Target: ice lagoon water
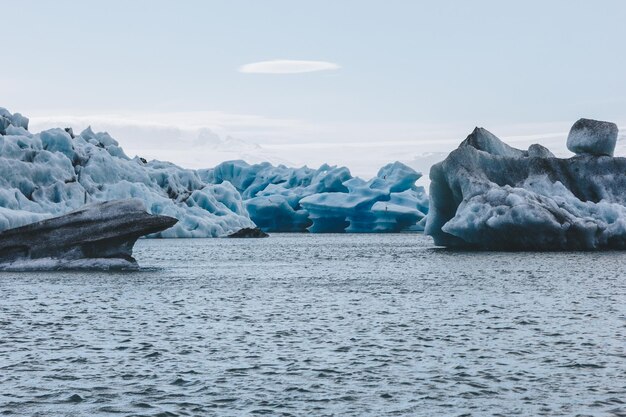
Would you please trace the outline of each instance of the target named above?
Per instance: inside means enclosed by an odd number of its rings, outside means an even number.
[[[277,235],[261,240],[140,240],[134,253],[146,270],[124,273],[0,273],[0,412],[4,415],[43,416],[193,416],[266,414],[271,415],[475,415],[626,415],[626,253],[463,253],[433,249],[430,238],[419,235]]]

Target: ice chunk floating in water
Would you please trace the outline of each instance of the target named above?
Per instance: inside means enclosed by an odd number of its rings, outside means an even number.
[[[353,178],[347,168],[322,165],[319,169],[275,167],[267,163],[250,165],[242,161],[227,161],[212,169],[198,171],[203,181],[219,183],[224,180],[232,183],[241,193],[252,220],[263,230],[269,232],[297,232],[308,231],[317,233],[330,232],[397,232],[407,230],[421,230],[421,222],[428,210],[428,201],[424,189],[414,184],[422,175],[398,161],[383,167],[375,178],[367,182],[359,178]]]
[[[312,169],[307,167],[297,168],[291,168],[280,165],[275,167],[268,163],[250,165],[243,161],[226,161],[212,169],[200,170],[199,174],[202,179],[208,182],[215,183],[230,182],[241,194],[248,212],[253,221],[265,232],[304,232],[312,223],[309,217],[309,213],[300,206],[300,199],[310,195],[328,192],[348,192],[347,187],[343,183],[352,178],[348,168],[323,165],[318,169]]]
[[[136,268],[137,264],[132,255],[132,248],[139,237],[167,229],[177,223],[177,219],[171,217],[148,214],[141,200],[135,199],[128,199],[88,205],[80,209],[59,217],[45,220],[24,226],[0,232],[0,270],[65,269],[83,268],[98,269],[125,268]]]
[[[71,131],[57,128],[34,134],[27,131],[28,119],[18,114],[12,114],[5,109],[0,108],[0,230],[12,228],[77,209],[88,203],[118,199],[135,198],[141,199],[150,213],[176,217],[179,221],[173,228],[154,234],[161,237],[211,237],[224,236],[245,228],[253,228],[254,224],[249,217],[237,190],[226,181],[218,185],[203,182],[196,171],[181,168],[169,162],[153,161],[148,162],[138,157],[130,159],[115,140],[106,133],[94,133],[89,127],[75,138]]]
[[[626,159],[612,157],[618,127],[611,123],[581,119],[573,126],[567,145],[581,154],[568,159],[557,158],[540,145],[534,145],[527,151],[511,148],[485,129],[476,128],[468,138],[442,162],[431,167],[430,208],[425,232],[433,237],[437,245],[492,250],[587,250],[611,248],[626,249]]]
[[[380,169],[376,177],[366,182],[358,178],[344,182],[349,192],[345,193],[336,192],[316,194],[302,199],[301,204],[310,214],[313,224],[309,230],[316,232],[351,232],[355,233],[372,232],[399,232],[410,228],[421,229],[417,223],[424,218],[428,210],[428,202],[423,187],[415,187],[415,182],[422,175],[400,162],[395,162]]]

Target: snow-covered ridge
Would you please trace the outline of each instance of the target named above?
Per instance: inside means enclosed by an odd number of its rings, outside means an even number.
[[[430,209],[425,232],[434,237],[436,245],[494,250],[550,250],[567,249],[586,250],[608,248],[626,249],[626,158],[612,157],[618,135],[617,127],[612,123],[581,119],[573,126],[568,139],[568,148],[577,155],[568,159],[557,158],[541,145],[532,145],[527,151],[511,148],[485,129],[476,128],[468,138],[442,162],[431,167]]]
[[[140,198],[150,213],[166,215],[176,218],[180,221],[172,228],[156,235],[163,237],[214,237],[226,235],[242,228],[255,226],[248,215],[238,191],[229,183],[213,184],[203,181],[196,171],[182,168],[168,162],[156,161],[148,162],[139,157],[129,158],[116,141],[106,133],[95,133],[89,127],[76,137],[70,129],[51,129],[35,134],[28,132],[28,119],[18,114],[13,114],[0,107],[0,230],[16,227],[76,209],[87,203],[129,198]]]

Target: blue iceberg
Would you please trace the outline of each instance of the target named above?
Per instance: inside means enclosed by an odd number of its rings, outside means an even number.
[[[422,176],[406,165],[396,162],[381,168],[376,177],[369,181],[353,177],[347,168],[324,165],[318,169],[300,168],[275,167],[268,163],[250,165],[242,161],[227,161],[212,169],[200,171],[200,175],[205,181],[217,183],[228,181],[240,191],[249,214],[258,227],[267,232],[294,232],[333,233],[394,232],[423,229],[423,220],[428,210],[428,199],[424,189],[414,184]]]

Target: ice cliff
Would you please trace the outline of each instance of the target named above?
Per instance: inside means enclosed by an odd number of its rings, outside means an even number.
[[[212,169],[200,170],[199,175],[205,181],[213,183],[230,182],[240,191],[246,207],[252,219],[262,230],[270,232],[300,232],[308,230],[312,232],[396,232],[406,230],[421,230],[419,223],[428,211],[428,200],[423,188],[415,186],[415,182],[421,175],[405,165],[398,162],[383,167],[375,178],[367,182],[359,178],[353,178],[347,168],[324,165],[318,169],[302,168],[275,167],[268,163],[250,165],[242,161],[227,161]]]
[[[425,231],[441,246],[493,250],[589,250],[609,248],[626,249],[626,158],[613,157],[618,132],[615,124],[581,118],[572,128],[568,137],[567,147],[577,155],[567,159],[556,158],[542,145],[532,145],[527,151],[511,148],[485,129],[477,128],[442,162],[434,165],[430,172],[430,209]]]
[[[227,235],[243,228],[255,227],[247,213],[238,191],[227,182],[212,184],[203,181],[196,171],[181,168],[169,162],[153,161],[148,162],[139,157],[129,158],[115,140],[106,133],[96,133],[88,128],[75,137],[71,129],[51,129],[35,134],[28,131],[28,119],[18,113],[13,114],[0,107],[0,231],[69,212],[88,203],[130,198],[140,198],[150,213],[170,216],[179,220],[175,226],[155,235],[165,237],[213,237]]]

